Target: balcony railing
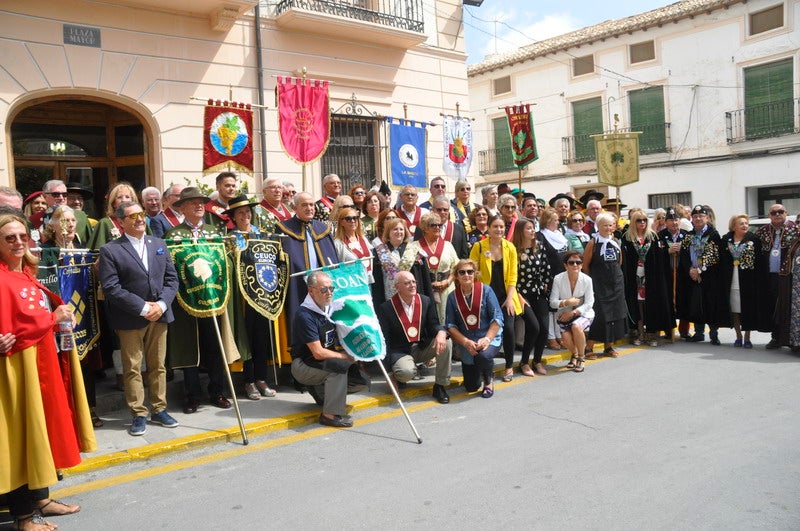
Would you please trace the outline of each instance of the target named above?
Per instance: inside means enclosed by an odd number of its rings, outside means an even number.
[[[795,100],[788,99],[768,104],[754,106],[725,113],[727,138],[729,144],[796,133],[800,132],[800,99]]]
[[[291,9],[298,9],[363,21],[414,32],[423,33],[424,29],[422,0],[282,0],[277,3],[276,12],[276,17]]]
[[[513,163],[513,157],[510,144],[508,147],[484,150],[479,152],[479,174],[480,176],[506,172],[517,171],[516,167]]]
[[[657,124],[650,124],[633,128],[618,128],[617,132],[621,133],[635,131],[643,132],[639,137],[639,151],[640,155],[659,153],[665,153],[670,151],[670,123],[661,123]],[[575,135],[567,137],[562,137],[562,157],[564,165],[596,160],[594,140],[589,133],[585,135]],[[602,133],[614,133],[613,129]]]

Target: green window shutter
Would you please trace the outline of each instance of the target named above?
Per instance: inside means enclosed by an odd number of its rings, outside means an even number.
[[[643,133],[639,136],[640,154],[666,152],[666,135],[663,90],[662,86],[654,86],[643,89],[628,92],[630,112],[631,131],[640,131]]]
[[[602,101],[600,97],[593,98],[572,102],[575,157],[574,158],[575,162],[584,162],[596,159],[594,140],[590,136],[594,134],[599,134],[603,132]]]
[[[511,147],[511,140],[508,125],[507,117],[503,116],[492,120],[494,135],[494,140],[496,163],[496,168],[497,172],[511,171],[515,169],[513,162],[513,155]]]
[[[793,132],[794,120],[793,115],[794,107],[792,98],[793,94],[792,80],[793,76],[793,67],[792,58],[767,64],[744,69],[745,123],[745,130],[746,138],[750,139],[774,136]]]

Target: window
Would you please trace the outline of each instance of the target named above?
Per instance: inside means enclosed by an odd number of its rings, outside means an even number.
[[[513,155],[511,147],[511,141],[507,117],[504,116],[492,119],[492,125],[494,136],[495,172],[497,173],[514,170]]]
[[[770,8],[754,13],[750,14],[749,21],[749,35],[755,35],[784,26],[784,10],[783,3]]]
[[[331,119],[331,129],[329,145],[321,160],[322,175],[333,173],[338,174],[342,182],[342,190],[349,190],[352,186],[359,185],[369,188],[376,180],[380,148],[375,134],[379,119],[370,117],[355,117],[348,115],[332,114]]]
[[[667,152],[663,86],[654,86],[643,89],[628,92],[631,131],[641,131],[642,133],[639,137],[640,154]]]
[[[674,204],[692,205],[691,196],[691,192],[678,192],[674,193],[650,194],[648,196],[648,208],[652,209],[661,208],[666,208],[676,205]]]
[[[503,94],[507,94],[511,92],[511,80],[510,76],[506,76],[492,80],[493,94],[495,96]]]
[[[792,58],[744,69],[744,91],[745,107],[744,111],[745,129],[745,135],[747,140],[775,136],[794,132],[794,103],[792,99],[793,93],[793,61]]]
[[[594,66],[593,55],[585,55],[587,56],[578,57],[573,60],[573,76],[575,77],[587,74],[594,73]]]
[[[573,123],[574,137],[574,157],[568,157],[575,162],[583,162],[593,160],[596,158],[594,140],[590,135],[603,133],[602,99],[599,96],[594,98],[572,102]]]
[[[654,41],[651,40],[629,46],[629,59],[631,64],[654,60],[655,58],[655,48]]]

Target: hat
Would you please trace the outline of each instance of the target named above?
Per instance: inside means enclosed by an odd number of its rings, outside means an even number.
[[[523,195],[523,200],[526,199],[530,198],[537,199],[538,202],[538,200],[536,196],[533,192],[524,192]]]
[[[666,212],[665,217],[665,219],[680,219],[680,217],[677,212],[673,207],[669,207],[664,211]]]
[[[173,203],[173,206],[179,207],[185,202],[192,199],[201,199],[204,201],[208,201],[208,197],[203,195],[199,188],[195,187],[187,187],[182,190],[180,194],[180,198]]]
[[[606,196],[604,194],[594,189],[588,189],[580,198],[580,202],[585,206],[589,201],[594,199],[600,201]]]
[[[94,195],[92,190],[86,186],[79,182],[69,182],[66,186],[68,192],[79,193],[85,200],[92,199]]]
[[[628,206],[625,204],[620,202],[618,198],[608,198],[605,203],[604,208],[609,209],[609,207],[616,209],[618,206],[620,210],[621,209],[625,208]]]
[[[708,215],[708,211],[705,205],[695,205],[691,212],[692,215],[698,214],[701,214]]]
[[[382,181],[379,188],[379,192],[384,195],[386,196],[390,196],[392,192],[387,182],[386,181]]]
[[[498,186],[497,190],[499,195],[500,195],[511,192],[510,186],[506,183],[502,183]]]
[[[36,198],[44,194],[41,190],[32,193],[24,200],[23,204],[26,205],[33,201]]]
[[[228,209],[224,211],[227,216],[232,216],[234,211],[235,210],[241,207],[251,207],[259,203],[249,200],[245,194],[241,194],[233,198],[228,204]]]
[[[521,193],[523,196],[527,192],[523,189],[519,188],[513,188],[507,193],[509,193],[515,197],[518,197]]]
[[[574,208],[575,199],[564,193],[560,193],[553,197],[549,201],[549,205],[554,208],[556,201],[563,198],[568,200],[570,205],[570,210]]]
[[[541,206],[542,207],[546,206],[546,201],[542,198],[536,198],[536,200]]]

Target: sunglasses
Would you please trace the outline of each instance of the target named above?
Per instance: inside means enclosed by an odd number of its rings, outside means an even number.
[[[781,209],[779,210],[770,211],[769,213],[771,215],[782,215],[786,213],[786,210]]]
[[[428,227],[429,228],[441,229],[442,225],[443,224],[429,224]]]
[[[51,196],[54,197],[65,197],[69,194],[66,192],[46,192],[46,194]]]
[[[471,188],[469,187],[465,187],[463,188],[457,191],[460,191],[458,192],[465,191],[469,191],[467,192],[471,191]]]
[[[353,192],[353,195],[365,195],[366,192],[362,190],[358,191]]]
[[[18,239],[23,245],[29,241],[29,235],[26,233],[20,233],[18,234],[10,234],[5,236],[4,238],[7,243],[11,244],[15,243]]]
[[[460,276],[473,275],[475,271],[473,270],[464,270],[462,269],[457,271],[458,275]]]
[[[322,294],[326,294],[330,293],[333,294],[335,288],[333,287],[335,286],[331,286],[329,287],[325,287],[317,288],[320,293]]]
[[[137,212],[126,216],[126,218],[134,221],[137,220],[141,220],[145,219],[146,214],[143,212]]]
[[[513,205],[502,205],[502,208],[506,209],[515,210],[517,209],[517,206]]]
[[[571,266],[577,265],[581,265],[583,263],[582,261],[570,260],[571,261],[567,261],[567,264]]]
[[[638,219],[637,218],[636,223],[647,223],[647,219]]]
[[[348,222],[355,222],[359,220],[359,217],[357,216],[346,216],[342,218],[342,219]]]

